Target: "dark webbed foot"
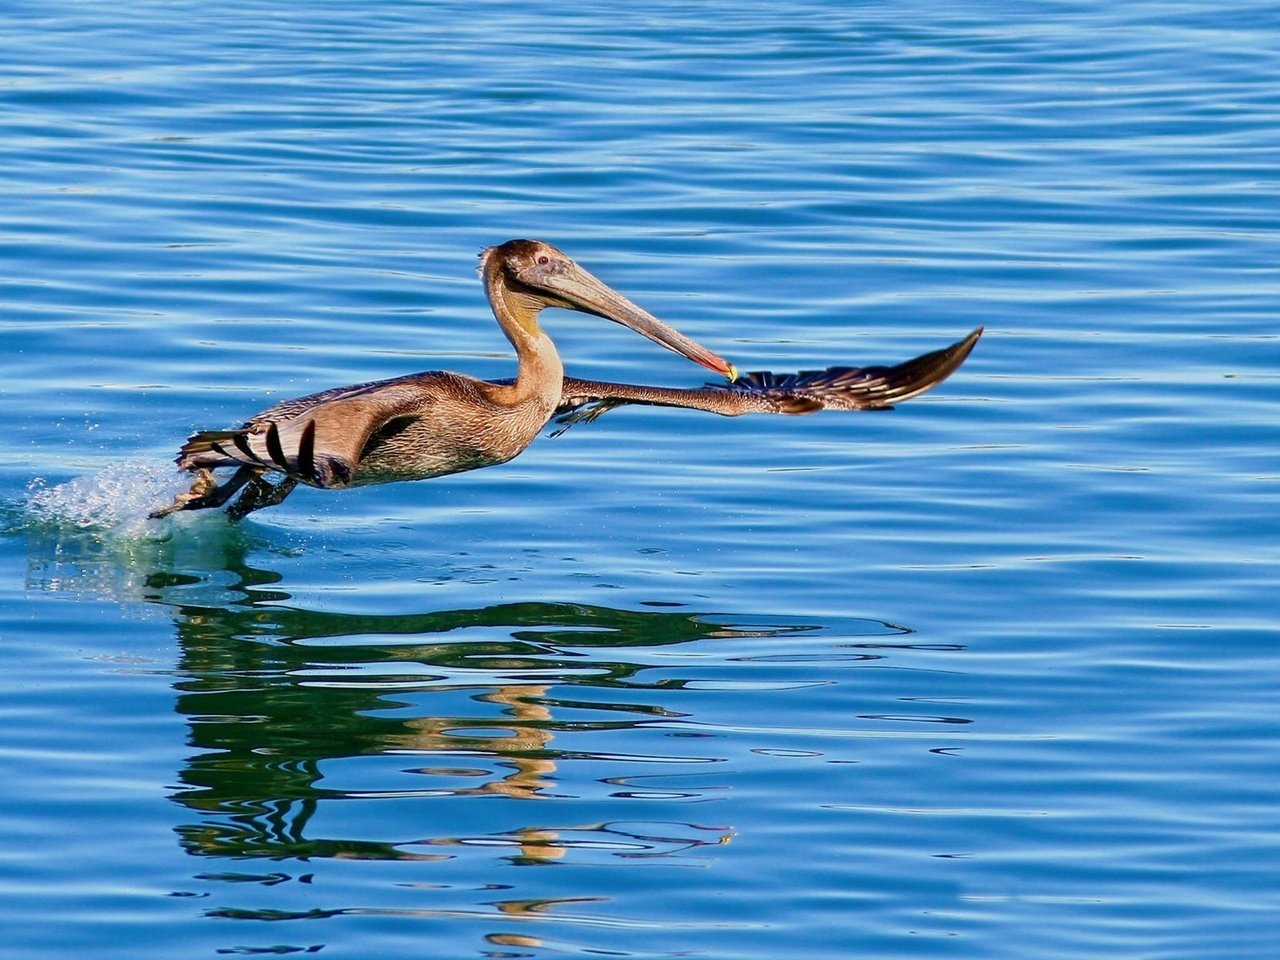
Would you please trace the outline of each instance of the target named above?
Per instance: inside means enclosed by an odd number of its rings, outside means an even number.
[[[147,516],[151,519],[158,519],[179,511],[221,507],[242,487],[256,476],[257,471],[249,467],[241,467],[223,485],[218,485],[210,469],[199,470],[188,492],[177,495],[172,504],[153,511]]]
[[[288,496],[300,481],[291,477],[286,477],[277,484],[271,484],[260,476],[255,476],[239,499],[227,509],[226,513],[231,522],[237,522],[255,510],[279,504]]]

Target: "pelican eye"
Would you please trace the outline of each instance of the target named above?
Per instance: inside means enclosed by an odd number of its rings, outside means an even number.
[[[545,254],[540,254],[536,259],[537,265],[547,266],[550,262],[550,257]]]

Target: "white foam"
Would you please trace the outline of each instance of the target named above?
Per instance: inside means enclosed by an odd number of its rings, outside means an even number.
[[[170,503],[175,495],[189,487],[190,477],[178,473],[172,466],[137,461],[115,463],[92,475],[81,477],[47,488],[38,480],[30,483],[27,507],[30,518],[38,522],[104,531],[122,539],[132,539],[157,535],[157,523],[146,518],[152,510]]]

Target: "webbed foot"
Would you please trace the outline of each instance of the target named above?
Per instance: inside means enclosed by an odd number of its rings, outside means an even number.
[[[148,514],[148,519],[158,519],[180,511],[210,508],[220,506],[227,502],[239,489],[256,476],[257,472],[254,468],[242,467],[223,484],[219,485],[213,475],[212,470],[205,468],[199,470],[188,491],[177,495],[172,504],[155,510]]]

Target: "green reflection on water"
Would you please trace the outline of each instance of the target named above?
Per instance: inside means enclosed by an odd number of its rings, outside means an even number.
[[[811,633],[828,627],[781,618],[743,618],[692,611],[677,601],[653,601],[653,608],[627,609],[571,602],[516,602],[414,613],[346,613],[303,608],[289,595],[283,574],[269,568],[271,547],[251,534],[224,528],[198,543],[182,540],[117,542],[88,531],[42,528],[29,532],[28,587],[47,591],[108,597],[171,617],[177,642],[175,710],[186,719],[191,754],[178,774],[171,798],[198,819],[175,827],[184,848],[193,855],[242,858],[438,860],[480,853],[516,864],[554,863],[574,853],[587,857],[670,857],[727,840],[727,828],[680,820],[568,819],[559,805],[533,804],[485,821],[486,830],[461,829],[446,815],[438,830],[384,839],[376,804],[489,799],[511,801],[610,800],[685,803],[706,800],[718,787],[686,774],[721,762],[681,708],[680,697],[691,688],[664,651],[684,645]],[[326,836],[313,825],[325,804],[363,800],[367,809],[343,829],[358,836]],[[888,624],[863,620],[842,628],[876,639],[905,632]],[[678,777],[651,774],[654,763],[682,772]]]

